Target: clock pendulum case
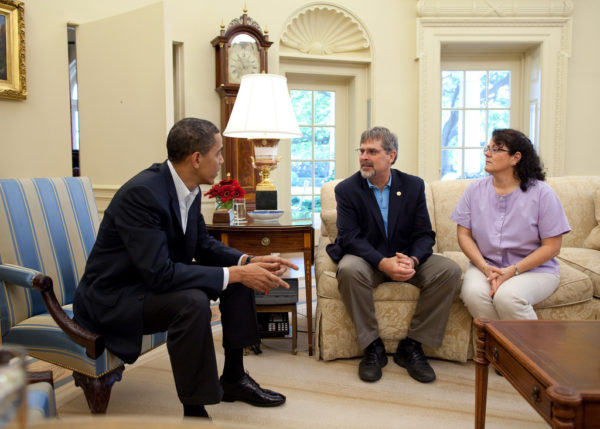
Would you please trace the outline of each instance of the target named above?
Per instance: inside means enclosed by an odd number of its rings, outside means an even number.
[[[243,15],[231,21],[226,29],[221,25],[220,34],[211,41],[216,53],[216,90],[220,96],[221,118],[221,132],[226,128],[239,90],[241,78],[246,74],[268,72],[267,51],[273,42],[268,40],[268,31],[263,32],[261,28],[248,14],[245,8]],[[258,171],[253,168],[251,158],[253,154],[252,143],[246,139],[223,137],[223,154],[225,162],[222,167],[222,176],[226,177],[227,173],[238,180],[246,192],[248,210],[254,210],[256,206],[256,185],[259,181]]]

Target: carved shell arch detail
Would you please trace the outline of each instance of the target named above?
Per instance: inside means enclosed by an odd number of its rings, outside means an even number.
[[[319,55],[328,55],[356,51],[362,51],[370,47],[370,42],[367,34],[362,25],[352,16],[347,12],[334,6],[326,5],[316,5],[305,8],[289,19],[284,29],[281,39],[282,44],[306,54]]]

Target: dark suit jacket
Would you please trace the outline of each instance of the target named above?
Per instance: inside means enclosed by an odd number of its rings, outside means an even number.
[[[145,294],[150,291],[157,294],[190,288],[201,288],[213,301],[221,294],[224,274],[222,267],[236,265],[242,253],[226,246],[209,235],[200,211],[200,192],[190,207],[185,236],[181,226],[181,216],[174,183],[168,166],[165,162],[161,164],[154,164],[131,179],[118,190],[104,214],[95,244],[87,261],[85,272],[76,291],[74,302],[75,319],[89,329],[105,337],[107,348],[128,363],[135,361],[140,353],[143,327],[143,302]]]
[[[381,212],[372,190],[358,172],[338,184],[335,189],[337,205],[337,224],[338,232],[335,242],[327,246],[327,253],[337,264],[346,253],[362,257],[376,269],[382,258],[394,256],[397,251],[410,256],[416,256],[422,264],[432,253],[432,247],[435,242],[435,234],[432,229],[426,204],[423,179],[392,169],[388,213],[388,236],[386,236]]]

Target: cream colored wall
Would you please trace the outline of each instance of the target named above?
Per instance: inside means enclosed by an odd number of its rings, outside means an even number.
[[[80,164],[82,173],[91,177],[95,186],[122,184],[136,172],[166,158],[165,136],[168,131],[166,119],[166,101],[163,3],[159,2],[139,9],[100,20],[81,24],[77,31],[80,132]]]
[[[101,2],[89,0],[25,0],[26,19],[28,99],[24,101],[0,100],[0,177],[69,176],[71,168],[66,27],[67,22],[78,24],[84,32],[93,29],[106,36],[106,40],[89,41],[98,48],[108,41],[119,55],[111,56],[109,51],[98,57],[86,57],[86,52],[78,52],[83,67],[80,71],[82,128],[82,173],[91,176],[93,183],[109,186],[117,186],[151,162],[164,160],[164,137],[172,122],[170,47],[173,40],[183,42],[187,115],[205,118],[219,124],[219,99],[214,89],[214,50],[209,41],[219,33],[219,26],[242,14],[243,1],[200,2],[196,0],[105,0]],[[335,3],[359,17],[371,37],[374,61],[371,72],[372,123],[387,126],[397,132],[400,138],[400,157],[396,167],[412,173],[417,171],[417,79],[418,63],[414,61],[416,44],[416,0],[341,0]],[[600,2],[593,0],[576,0],[573,18],[573,48],[569,66],[566,174],[598,174],[599,145],[593,140],[592,126],[600,111],[600,59],[596,54],[600,28],[595,21],[600,14]],[[248,14],[269,31],[273,44],[269,54],[270,72],[278,72],[278,43],[285,22],[293,12],[311,3],[304,0],[247,0]],[[109,92],[100,90],[108,83]]]
[[[568,78],[566,136],[565,173],[569,175],[600,175],[600,144],[598,140],[598,120],[600,116],[600,55],[598,55],[598,42],[600,38],[600,0],[576,0],[573,16],[572,54],[569,63]]]
[[[71,174],[69,84],[67,46],[67,23],[79,24],[104,18],[156,2],[156,0],[129,0],[125,2],[118,0],[89,1],[73,0],[25,0],[25,6],[27,87],[29,96],[23,101],[16,101],[0,99],[0,177],[66,176]],[[104,164],[106,160],[101,157],[98,162]]]

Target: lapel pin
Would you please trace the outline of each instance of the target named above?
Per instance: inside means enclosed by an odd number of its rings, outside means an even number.
[[[398,196],[401,196],[402,195],[401,191],[399,191],[395,194]]]

